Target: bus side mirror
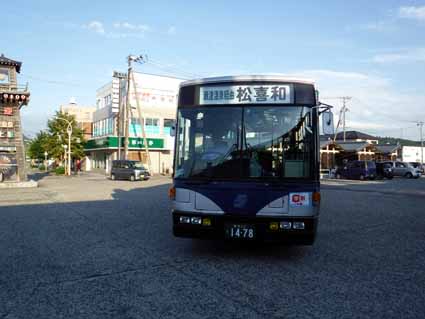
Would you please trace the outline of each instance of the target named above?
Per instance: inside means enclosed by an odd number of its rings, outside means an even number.
[[[330,111],[326,111],[321,114],[322,118],[322,126],[323,134],[327,134],[332,135],[334,134],[334,124],[333,113]]]

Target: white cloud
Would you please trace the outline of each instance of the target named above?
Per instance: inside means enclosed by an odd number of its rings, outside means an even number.
[[[364,129],[365,130],[371,129],[374,130],[385,129],[386,127],[386,125],[382,123],[373,122],[357,121],[348,119],[347,122],[347,126],[351,128],[354,128],[358,130]],[[349,117],[350,113],[346,113],[346,116]]]
[[[134,31],[144,32],[151,31],[151,27],[147,25],[141,24],[133,24],[126,22],[118,22],[113,24],[114,28],[118,29],[122,29]]]
[[[175,26],[170,26],[167,31],[167,34],[170,35],[175,35],[177,30]]]
[[[425,120],[425,116],[422,107],[422,102],[425,98],[424,93],[409,93],[401,91],[397,85],[390,79],[374,73],[349,72],[345,72],[323,69],[317,70],[307,70],[296,72],[293,76],[312,79],[316,81],[321,101],[335,106],[334,113],[337,117],[342,105],[341,96],[349,96],[353,98],[346,103],[350,111],[346,113],[347,121],[347,127],[372,134],[387,135],[391,135],[395,136],[400,133],[400,128],[412,125],[405,121]],[[411,138],[417,138],[413,129],[411,136],[404,136]]]
[[[387,63],[406,62],[425,62],[425,48],[416,48],[412,49],[399,50],[398,52],[378,54],[373,57],[372,60],[373,62],[383,64]]]
[[[145,33],[152,30],[148,25],[138,24],[133,24],[126,22],[117,22],[115,23],[107,29],[103,23],[99,21],[94,20],[82,26],[84,28],[94,32],[100,35],[110,38],[144,38]],[[108,31],[113,28],[113,31]]]
[[[86,28],[99,34],[105,34],[105,30],[103,24],[103,23],[94,20],[94,21],[89,22],[88,24],[84,26]]]
[[[412,19],[414,20],[425,21],[425,6],[403,6],[399,8],[398,15],[401,18]]]

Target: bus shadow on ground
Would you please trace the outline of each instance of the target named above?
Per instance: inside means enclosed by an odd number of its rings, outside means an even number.
[[[276,242],[250,241],[213,240],[209,240],[174,237],[172,230],[171,205],[168,199],[167,194],[170,184],[157,186],[148,188],[137,188],[129,191],[120,189],[115,189],[112,197],[117,201],[128,202],[144,198],[144,201],[149,201],[154,202],[157,197],[158,191],[164,195],[160,198],[167,203],[167,208],[161,212],[162,219],[168,227],[163,232],[163,237],[171,241],[175,241],[177,245],[184,245],[184,252],[201,257],[216,256],[234,258],[235,256],[250,258],[257,257],[274,256],[280,259],[292,259],[303,258],[311,246],[294,245]]]
[[[281,260],[292,260],[292,261],[304,258],[312,246],[304,246],[278,243],[274,242],[271,243],[259,241],[247,242],[238,241],[210,240],[201,240],[193,239],[191,245],[194,256],[219,256],[222,258],[234,259],[234,257],[252,259],[275,258]]]

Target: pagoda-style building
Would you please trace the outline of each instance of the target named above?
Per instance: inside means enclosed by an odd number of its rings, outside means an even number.
[[[17,73],[20,73],[22,63],[8,58],[1,54],[0,57],[0,182],[6,181],[17,182],[22,182],[27,180],[25,169],[25,152],[21,122],[20,111],[23,106],[28,104],[30,94],[27,87],[19,86],[17,82]]]

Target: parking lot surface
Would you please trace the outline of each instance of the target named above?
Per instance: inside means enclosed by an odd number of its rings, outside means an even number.
[[[155,177],[145,182],[109,181],[103,175],[85,174],[78,177],[39,176],[40,187],[36,189],[2,190],[0,196],[0,318],[277,318],[423,318],[425,311],[425,208],[425,180],[395,179],[391,181],[323,181],[321,217],[317,242],[311,247],[274,246],[190,240],[173,237],[167,190],[171,181],[168,177]]]

